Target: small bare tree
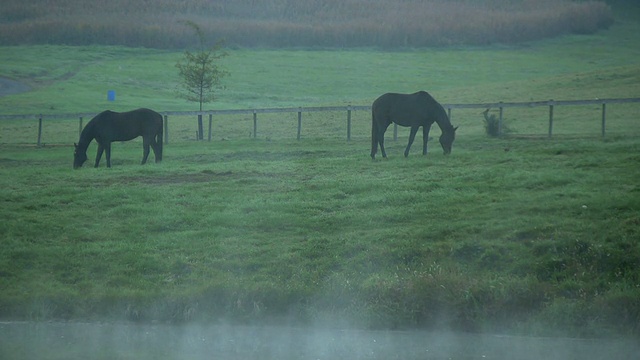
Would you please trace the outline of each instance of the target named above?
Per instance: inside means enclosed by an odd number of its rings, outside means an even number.
[[[205,46],[204,34],[201,28],[195,23],[191,21],[183,21],[182,23],[194,29],[199,39],[200,48],[197,52],[193,52],[186,50],[183,58],[176,63],[181,80],[178,91],[179,96],[189,101],[195,102],[199,102],[199,111],[203,111],[203,104],[215,100],[214,89],[224,89],[221,83],[221,79],[230,74],[218,66],[216,62],[228,54],[222,50],[222,42],[217,42],[213,47],[207,48]],[[203,137],[202,117],[201,114],[198,118],[198,137],[201,141]]]

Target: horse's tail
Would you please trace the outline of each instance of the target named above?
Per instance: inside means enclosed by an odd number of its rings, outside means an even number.
[[[371,157],[374,158],[377,151],[377,147],[378,143],[377,134],[378,134],[376,121],[375,116],[375,112],[373,108],[372,109],[372,124],[371,129],[372,127],[371,138]]]
[[[160,115],[160,120],[161,118],[159,130],[156,135],[156,139],[157,148],[159,153],[158,156],[158,160],[160,161],[162,160],[163,150],[163,133],[164,123],[162,115]]]

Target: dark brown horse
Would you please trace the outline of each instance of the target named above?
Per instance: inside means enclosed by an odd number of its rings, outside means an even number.
[[[430,95],[423,90],[412,94],[405,94],[389,93],[382,95],[372,103],[372,141],[371,156],[374,160],[379,143],[383,158],[387,157],[384,147],[384,135],[389,125],[393,122],[401,126],[411,127],[409,141],[404,153],[406,158],[419,128],[423,126],[423,155],[427,155],[427,144],[429,132],[432,124],[436,121],[442,132],[439,140],[446,156],[451,153],[452,144],[455,139],[455,132],[457,128],[452,126],[444,108]]]
[[[73,169],[79,169],[87,159],[86,150],[94,138],[98,145],[95,167],[98,167],[102,154],[106,152],[107,167],[111,167],[111,142],[116,141],[129,141],[139,136],[143,136],[143,155],[142,164],[146,163],[151,147],[154,151],[156,163],[162,161],[163,133],[163,120],[162,115],[152,110],[144,108],[120,113],[107,110],[99,114],[89,121],[81,133],[78,144],[74,144],[75,148]]]

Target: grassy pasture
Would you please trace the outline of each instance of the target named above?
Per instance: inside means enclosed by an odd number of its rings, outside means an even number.
[[[42,148],[34,147],[37,123],[0,120],[0,319],[76,319],[183,322],[211,321],[307,323],[381,328],[428,327],[544,334],[597,335],[638,334],[640,321],[640,226],[638,104],[608,106],[608,136],[600,139],[600,107],[555,107],[554,139],[546,139],[548,108],[506,109],[505,118],[512,135],[498,140],[484,137],[479,110],[453,110],[453,124],[461,126],[451,157],[443,157],[435,140],[427,157],[420,156],[417,143],[408,159],[401,157],[408,133],[402,128],[396,143],[387,132],[389,161],[369,161],[370,113],[353,113],[353,141],[346,142],[346,113],[304,113],[302,141],[295,141],[296,113],[259,115],[257,140],[251,139],[252,116],[240,116],[214,120],[214,142],[195,142],[195,118],[170,117],[170,140],[163,163],[138,166],[142,153],[140,140],[114,144],[113,168],[71,170],[72,142],[78,139],[78,119],[46,121]],[[632,45],[638,25],[627,21],[597,35],[575,36],[512,47],[463,48],[388,52],[373,50],[233,50],[225,65],[233,75],[213,108],[368,104],[382,92],[428,90],[441,102],[556,100],[639,96],[638,48]],[[69,113],[148,106],[160,110],[191,110],[193,105],[176,100],[172,93],[178,52],[114,47],[19,46],[0,50],[0,73],[31,84],[34,91],[0,98],[0,113]],[[106,89],[117,89],[117,102],[106,102]],[[90,165],[95,152],[95,143],[88,151]]]
[[[265,141],[237,139],[211,143],[183,142],[169,146],[164,164],[139,167],[140,143],[115,144],[114,168],[70,170],[70,147],[27,148],[4,145],[2,160],[2,288],[0,306],[3,318],[66,318],[180,321],[262,321],[275,318],[298,322],[344,319],[345,324],[376,327],[443,326],[471,330],[519,329],[524,332],[599,334],[638,331],[638,225],[640,210],[637,185],[639,144],[634,138],[618,137],[605,142],[580,138],[555,140],[515,139],[490,140],[473,135],[457,143],[452,157],[443,157],[438,150],[425,158],[414,153],[407,160],[401,157],[404,142],[389,143],[390,161],[370,162],[367,140],[318,139]]]
[[[640,27],[636,21],[618,22],[608,30],[594,35],[571,36],[523,45],[382,51],[371,49],[345,50],[303,50],[235,49],[220,64],[232,74],[224,80],[226,90],[219,92],[217,100],[208,106],[219,109],[239,108],[305,106],[349,104],[367,105],[384,92],[411,92],[421,89],[428,90],[439,101],[448,103],[543,100],[570,100],[615,97],[633,97],[640,93],[638,60],[640,51],[635,44]],[[98,112],[107,108],[119,111],[145,106],[161,111],[172,110],[192,110],[197,107],[176,97],[177,71],[174,66],[183,54],[174,51],[117,47],[25,46],[7,46],[0,50],[0,75],[29,84],[34,89],[29,92],[0,98],[0,114],[20,114]],[[116,102],[107,102],[107,90],[116,90]]]

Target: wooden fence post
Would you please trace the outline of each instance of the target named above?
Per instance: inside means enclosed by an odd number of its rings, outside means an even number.
[[[164,143],[167,144],[169,143],[169,139],[168,122],[168,115],[164,115]]]
[[[301,136],[301,126],[302,114],[302,110],[303,109],[299,108],[298,115],[298,123],[297,136],[297,140],[300,140]]]
[[[503,136],[504,124],[504,108],[534,107],[549,107],[548,137],[552,138],[555,105],[561,106],[578,105],[601,106],[601,137],[606,138],[607,113],[607,104],[630,103],[640,103],[640,98],[613,98],[609,99],[557,101],[552,99],[545,101],[519,102],[504,102],[481,104],[446,104],[448,117],[452,121],[452,109],[457,108],[467,109],[493,107],[499,106],[498,134]],[[212,118],[214,114],[244,114],[253,113],[253,138],[257,138],[257,113],[298,113],[297,139],[301,140],[302,113],[305,109],[309,112],[330,111],[344,111],[344,106],[337,107],[316,107],[306,108],[302,107],[292,108],[260,109],[241,109],[199,112],[171,112],[175,115],[184,116],[191,116],[198,113],[198,128],[196,132],[196,140],[203,140],[203,134],[202,113],[209,113],[209,141],[213,141]],[[0,120],[7,119],[38,119],[37,146],[43,146],[44,117],[48,117],[52,119],[68,119],[72,117],[78,118],[78,134],[82,134],[84,122],[84,115],[79,114],[49,115],[40,114],[18,115],[0,115]],[[347,140],[351,141],[353,129],[353,122],[352,111],[370,109],[370,106],[354,106],[349,104],[346,108],[347,112]],[[164,143],[169,144],[168,115],[163,115],[164,125]],[[398,125],[394,123],[393,140],[398,141]],[[53,137],[51,141],[56,141]]]
[[[202,114],[198,114],[197,119],[198,124],[197,133],[197,140],[203,140],[203,127]]]
[[[256,139],[257,137],[257,114],[256,110],[253,110],[253,138]]]
[[[347,108],[347,140],[350,141],[351,139],[351,113],[352,109],[350,104]]]
[[[37,146],[40,147],[41,145],[42,129],[43,117],[41,113],[39,117],[38,127]]]
[[[549,102],[549,122],[548,137],[551,138],[552,136],[553,120],[554,102],[552,98]]]
[[[604,101],[602,104],[602,138],[606,137],[605,136],[606,120],[606,104]]]

